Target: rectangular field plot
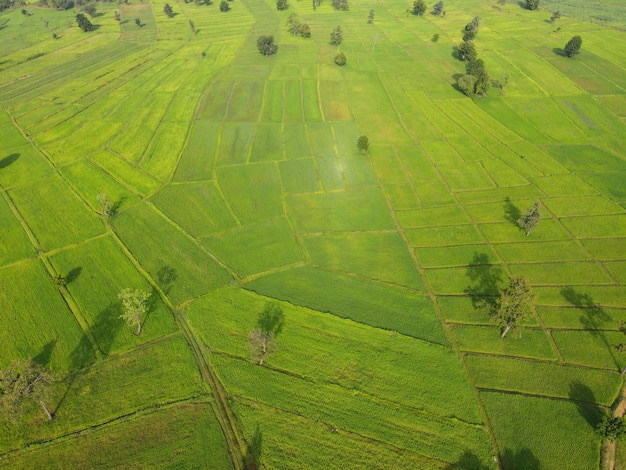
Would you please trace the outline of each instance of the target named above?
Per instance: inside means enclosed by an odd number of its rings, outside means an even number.
[[[524,231],[518,226],[513,225],[511,222],[486,224],[480,225],[480,229],[489,242],[494,243],[519,242],[528,242],[530,238],[534,241],[569,240],[571,237],[567,231],[561,226],[557,220],[551,219],[547,219],[540,222],[536,229],[532,231],[530,235],[526,236]]]
[[[115,210],[119,209],[138,200],[138,196],[130,192],[116,181],[107,173],[97,166],[88,161],[83,159],[64,167],[60,171],[61,173],[80,195],[89,206],[96,212],[101,212],[101,205],[97,198],[99,194],[105,193]]]
[[[310,79],[302,80],[302,99],[305,121],[310,122],[323,121],[320,108],[320,104],[317,87],[317,80]]]
[[[277,336],[281,346],[268,362],[281,371],[288,371],[292,377],[305,377],[317,383],[333,384],[337,390],[360,390],[379,399],[387,398],[397,403],[427,411],[423,417],[449,413],[452,407],[455,416],[473,423],[481,422],[475,403],[458,361],[447,347],[422,341],[392,332],[381,330],[287,303],[280,303],[286,329]],[[257,314],[268,305],[265,298],[244,290],[225,289],[193,303],[187,312],[191,326],[205,343],[232,358],[245,359],[248,355],[247,343],[234,340],[252,329],[258,320]],[[458,403],[448,404],[449,394],[457,394]],[[329,362],[325,359],[332,356],[338,360]],[[369,354],[372,348],[378,351],[376,355]],[[419,359],[421,366],[415,368],[415,361]],[[208,310],[215,314],[207,315]],[[409,413],[416,416],[422,413]]]
[[[144,196],[160,187],[161,183],[149,175],[143,170],[135,166],[119,156],[109,151],[101,151],[89,157],[90,161],[94,162],[126,187]]]
[[[462,158],[464,162],[482,161],[494,158],[487,150],[487,149],[469,136],[461,137],[448,138],[447,141],[454,149],[458,155]],[[441,154],[434,149],[429,152],[433,159],[439,160]],[[426,146],[429,141],[423,141],[425,146]]]
[[[231,96],[235,84],[229,80],[218,80],[213,80],[210,90],[205,96],[200,105],[197,118],[203,120],[222,121],[224,119]]]
[[[234,468],[220,427],[209,404],[181,404],[81,436],[80,441],[70,440],[31,452],[25,455],[7,460],[7,465],[17,468],[40,468],[48,466],[52,462],[62,462],[70,468],[89,468],[135,466],[159,466],[165,462],[175,467],[200,467],[208,464],[211,468],[229,469]]]
[[[457,204],[455,200],[452,196],[448,186],[442,182],[425,182],[423,183],[416,183],[414,187],[422,204],[425,208],[445,206]]]
[[[303,124],[286,123],[283,125],[284,141],[286,158],[291,159],[307,157],[311,156],[311,152],[307,138],[306,130]]]
[[[0,291],[0,319],[4,326],[0,333],[0,353],[2,367],[6,367],[12,359],[23,358],[43,361],[54,372],[66,372],[74,368],[74,358],[79,351],[90,361],[94,359],[94,354],[79,325],[41,263],[37,261],[29,261],[15,266],[0,269],[0,281],[4,287]]]
[[[340,161],[342,166],[343,172],[350,188],[356,188],[366,186],[373,186],[377,185],[377,180],[369,160],[361,156],[357,157],[341,157]]]
[[[626,303],[626,291],[620,286],[595,286],[578,286],[573,288],[553,287],[537,287],[535,290],[536,294],[535,301],[535,305],[558,306],[579,306],[586,307],[588,303],[604,308],[623,308]]]
[[[483,242],[482,237],[474,225],[457,225],[455,226],[432,227],[406,230],[406,235],[411,246],[418,247],[452,246],[459,245],[464,245],[479,244]]]
[[[301,159],[297,160],[288,160],[279,163],[279,167],[283,190],[288,193],[303,193],[320,191],[321,187],[317,174],[317,170],[313,159]]]
[[[402,163],[406,169],[413,182],[431,182],[440,183],[440,178],[434,166],[424,151],[419,147],[414,146],[410,147],[394,147]]]
[[[617,204],[601,196],[588,196],[583,198],[579,197],[547,198],[543,200],[543,204],[547,207],[558,217],[585,216],[612,214],[624,214],[624,209]]]
[[[437,302],[439,305],[446,322],[451,323],[471,324],[482,325],[490,325],[491,323],[489,314],[485,310],[477,309],[474,305],[475,301],[472,297],[466,296],[460,296],[437,296]]]
[[[466,245],[462,246],[428,247],[416,248],[415,253],[421,266],[426,268],[464,266],[470,265],[478,254],[485,263],[498,263],[499,259],[493,250],[489,245]]]
[[[448,345],[447,340],[430,299],[420,293],[412,292],[347,275],[324,270],[306,267],[279,272],[247,283],[246,288],[265,295],[323,312],[328,312],[338,316],[379,328],[395,331],[410,336],[441,344]]]
[[[184,148],[174,176],[174,181],[189,181],[206,180],[211,179],[216,157],[216,152],[219,140],[219,124],[208,121],[192,121],[190,134]]]
[[[594,428],[595,422],[601,418],[600,411],[590,405],[581,404],[558,400],[484,391],[479,394],[483,402],[498,445],[503,450],[500,459],[503,468],[525,468],[529,465],[541,465],[541,468],[564,468],[581,470],[598,467],[601,441]],[[577,385],[575,382],[572,386],[572,399],[586,402],[593,401],[584,384]]]
[[[302,122],[303,120],[302,98],[301,83],[299,80],[289,80],[284,83],[284,97],[283,116],[282,120],[285,122]]]
[[[410,210],[397,212],[396,215],[400,224],[405,228],[424,228],[440,226],[460,225],[465,224],[471,224],[471,221],[459,206],[450,206],[446,207],[432,209]]]
[[[612,216],[608,215],[603,216],[587,217],[581,217],[562,219],[563,224],[576,236],[580,238],[622,237],[626,235],[626,217],[619,215]]]
[[[337,158],[323,158],[321,159],[317,159],[317,166],[323,188],[326,191],[342,190],[346,188],[346,184],[344,174],[340,162]]]
[[[399,211],[408,210],[417,208],[421,205],[413,188],[413,187],[408,184],[391,184],[385,186],[385,191],[394,210]]]
[[[344,121],[352,119],[352,114],[350,108],[350,104],[348,100],[344,81],[338,81],[320,80],[319,85],[320,97],[320,101],[325,121]]]
[[[596,403],[609,406],[613,403],[623,382],[619,375],[602,371],[578,367],[566,366],[560,364],[531,361],[504,357],[467,355],[465,360],[476,387],[550,396],[571,399],[575,387],[586,388]]]
[[[615,331],[571,330],[566,331],[552,330],[552,336],[565,362],[617,371],[621,370],[626,364],[626,358],[618,354],[612,345],[623,341],[623,333]]]
[[[372,279],[401,285],[419,290],[424,290],[423,283],[413,261],[401,236],[396,231],[387,233],[348,233],[326,234],[322,236],[312,236],[303,238],[304,246],[308,253],[311,263],[318,265],[361,275]]]
[[[23,184],[51,173],[52,168],[43,155],[31,145],[16,147],[9,149],[3,145],[0,151],[0,183],[5,189],[15,185]]]
[[[231,276],[207,253],[148,205],[142,204],[118,214],[114,219],[113,224],[122,241],[174,302],[178,303],[211,291],[227,283]],[[146,238],[145,234],[156,234]]]
[[[456,193],[456,196],[461,203],[467,204],[493,202],[499,201],[504,202],[508,198],[514,200],[530,198],[531,199],[540,199],[543,195],[542,191],[531,185],[526,186],[518,186],[506,188],[499,188],[487,190],[460,192]]]
[[[528,180],[522,176],[514,169],[502,161],[500,160],[487,160],[482,162],[483,166],[497,186],[501,187],[520,186],[529,184]]]
[[[473,102],[500,123],[506,123],[508,128],[527,141],[536,144],[542,144],[551,142],[550,138],[540,131],[540,127],[533,124],[527,119],[523,117],[512,109],[505,100],[477,100]]]
[[[164,122],[155,133],[153,140],[141,160],[141,167],[156,178],[162,181],[168,181],[175,169],[179,157],[184,146],[189,126],[187,123],[169,122]]]
[[[620,284],[626,285],[626,261],[608,261],[603,263],[605,267]]]
[[[483,167],[478,162],[469,162],[461,164],[437,164],[437,167],[446,181],[449,185],[452,191],[461,191],[487,189],[495,187],[495,185]]]
[[[528,141],[520,141],[518,142],[514,142],[507,145],[511,150],[527,163],[531,165],[544,175],[551,175],[568,173],[568,170],[548,154],[542,150],[536,145],[534,145]]]
[[[24,186],[11,192],[12,197],[20,212],[34,233],[38,240],[45,249],[59,248],[65,245],[78,242],[84,239],[98,235],[104,231],[104,226],[95,214],[88,209],[63,182],[59,177],[52,176],[43,180],[39,180],[36,185]]]
[[[283,214],[283,203],[281,195],[280,178],[278,170],[274,163],[257,163],[243,166],[221,167],[217,170],[218,184],[227,202],[241,222],[245,224],[252,223],[279,216]]]
[[[279,267],[304,261],[302,252],[286,220],[280,218],[273,221],[245,227],[227,233],[219,237],[203,239],[202,243],[208,250],[222,262],[234,271],[241,277],[246,277],[250,275],[271,270]]]
[[[548,195],[551,196],[575,196],[594,195],[598,194],[598,190],[584,182],[579,176],[572,174],[568,175],[561,175],[549,176],[541,178],[537,178],[533,179],[533,183]]]
[[[606,308],[597,307],[591,304],[583,304],[579,305],[571,305],[567,307],[536,306],[536,311],[542,319],[545,326],[551,328],[588,329],[614,329],[619,325],[619,321],[626,321],[626,309]]]
[[[67,288],[72,294],[89,326],[90,334],[94,336],[101,352],[104,356],[130,348],[172,332],[176,330],[173,315],[153,291],[148,314],[142,319],[142,334],[137,336],[134,329],[129,328],[120,317],[122,307],[118,299],[119,293],[126,288],[138,289],[150,293],[151,287],[111,238],[107,237],[86,242],[71,250],[64,251],[54,256],[51,260],[57,271],[63,275],[68,282]],[[86,365],[83,358],[76,356],[74,368]]]
[[[360,153],[357,147],[357,142],[360,135],[358,125],[353,121],[341,121],[339,122],[334,122],[330,125],[332,126],[335,139],[339,156],[344,157],[360,157],[367,160],[366,156]]]
[[[626,172],[626,161],[615,156],[597,147],[590,145],[560,145],[556,146],[545,146],[546,150],[551,156],[565,167],[572,171],[609,171]]]
[[[263,100],[263,107],[261,116],[261,120],[266,121],[280,123],[283,117],[283,81],[267,81],[265,85]]]
[[[494,223],[507,221],[519,228],[517,221],[522,214],[522,211],[532,207],[535,201],[531,199],[521,200],[517,199],[513,201],[507,197],[503,201],[490,203],[466,205],[464,208],[469,214],[473,221],[477,223]],[[551,215],[545,211],[541,211],[542,220],[551,218]]]
[[[409,180],[401,161],[395,153],[392,147],[378,147],[369,149],[370,160],[378,177],[382,180],[384,184],[406,184]]]
[[[454,146],[449,143],[455,139],[461,141],[466,137],[450,138],[447,140],[438,139],[434,140],[420,140],[420,145],[428,155],[435,165],[449,165],[453,166],[456,165],[463,166],[464,160]]]
[[[280,160],[284,159],[283,139],[282,124],[266,123],[260,123],[256,129],[250,157],[250,161],[257,161]]]
[[[529,239],[529,243],[520,243],[498,244],[496,248],[497,251],[507,263],[530,263],[553,262],[576,261],[585,261],[591,258],[574,240],[539,242],[531,242]],[[537,271],[542,271],[545,266],[537,265],[536,267]]]
[[[497,288],[504,284],[504,271],[503,267],[497,264],[489,264],[488,249],[482,249],[474,252],[473,257],[465,262],[469,265],[465,267],[457,267],[441,269],[426,269],[425,274],[433,291],[438,294],[451,295],[458,295],[466,293],[476,294],[477,296],[492,295],[497,295]],[[532,320],[530,323],[536,323]]]
[[[582,244],[589,250],[594,258],[602,260],[626,259],[626,238],[603,238],[599,239],[581,240]]]
[[[594,186],[602,193],[611,199],[620,203],[621,206],[626,208],[626,177],[624,172],[586,172],[579,175],[588,183]]]
[[[518,338],[513,337],[512,333],[508,334],[506,338],[500,339],[501,330],[495,326],[452,325],[452,331],[460,350],[507,356],[516,356],[557,361],[557,357],[544,331],[532,329],[522,329],[522,336]]]
[[[318,123],[314,122],[306,124],[310,146],[314,157],[319,158],[330,158],[336,156],[335,145],[332,129],[329,123],[323,122]]]
[[[236,82],[233,88],[232,94],[230,98],[225,120],[229,121],[252,122],[256,122],[261,111],[264,83],[264,81],[258,80],[244,80]]]
[[[255,125],[251,123],[225,123],[222,128],[218,158],[218,165],[222,165],[243,164],[247,162],[249,157],[250,149],[254,137],[255,129]]]
[[[7,203],[4,197],[0,197],[0,231],[2,234],[0,241],[0,266],[23,258],[35,255],[35,248],[31,243],[27,235]]]
[[[286,195],[287,211],[297,232],[313,232],[336,231],[393,229],[394,225],[381,190],[377,188],[370,188],[362,190],[333,193],[316,194]]]

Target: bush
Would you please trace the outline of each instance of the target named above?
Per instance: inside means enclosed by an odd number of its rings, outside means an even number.
[[[266,56],[273,55],[277,52],[278,46],[274,42],[274,37],[271,35],[267,36],[262,34],[257,40],[257,45],[258,49],[261,54]]]
[[[229,11],[230,9],[229,3],[225,0],[223,0],[220,4],[220,11],[225,12]]]
[[[581,36],[576,35],[569,40],[564,49],[564,53],[566,57],[572,57],[577,54],[578,54],[582,45],[582,40]]]
[[[346,57],[344,53],[340,52],[335,56],[334,61],[337,65],[342,66],[346,64]]]
[[[76,15],[76,19],[77,23],[81,30],[85,32],[92,31],[94,28],[93,24],[92,24],[84,14],[80,13]]]
[[[277,0],[276,3],[277,10],[281,11],[284,10],[288,9],[289,5],[287,0]]]

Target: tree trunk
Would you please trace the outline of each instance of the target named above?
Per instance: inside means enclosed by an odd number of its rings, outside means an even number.
[[[137,333],[135,334],[139,335],[141,334],[141,330],[142,326],[140,321],[138,322],[138,326]]]
[[[40,401],[40,403],[46,414],[48,418],[48,420],[52,420],[53,418],[53,417],[45,405],[43,401]]]
[[[259,366],[263,366],[264,360],[264,358],[262,357],[259,362],[258,364]]]
[[[511,327],[511,325],[507,325],[503,332],[502,333],[500,337],[502,339],[504,339],[506,335],[509,331]]]

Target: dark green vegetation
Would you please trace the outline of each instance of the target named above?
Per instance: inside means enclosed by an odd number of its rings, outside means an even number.
[[[445,0],[445,10],[413,16],[408,2],[292,2],[285,12],[272,0],[237,0],[224,15],[218,2],[176,2],[169,17],[165,1],[131,2],[98,5],[92,31],[84,34],[75,22],[77,11],[21,6],[0,14],[0,316],[0,370],[19,359],[40,364],[54,376],[44,403],[55,418],[49,421],[35,395],[20,401],[20,420],[0,419],[0,455],[3,468],[112,467],[242,468],[242,462],[274,469],[387,468],[495,468],[494,455],[504,468],[597,469],[602,441],[622,425],[605,420],[623,385],[626,302],[626,81],[623,33],[571,18],[563,2],[555,25],[545,9],[529,10],[516,2]],[[510,323],[493,322],[504,303],[520,297],[528,304],[512,324],[520,335],[500,337]],[[519,222],[538,201],[542,219],[527,237]],[[584,39],[584,48],[571,60],[563,56],[564,43],[574,35]],[[129,312],[118,296],[126,289],[144,294]],[[512,282],[523,277],[534,296],[517,296]],[[461,76],[471,76],[472,100],[458,88]],[[339,52],[350,58],[345,68],[332,62]],[[618,443],[617,462],[624,466],[624,451]]]

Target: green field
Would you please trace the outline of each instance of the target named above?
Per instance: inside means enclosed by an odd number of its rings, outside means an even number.
[[[172,18],[164,13],[165,1],[95,2],[94,31],[82,32],[75,19],[80,7],[65,10],[28,3],[0,11],[0,156],[0,368],[17,359],[31,359],[55,375],[48,400],[55,419],[48,422],[36,402],[27,401],[18,423],[0,416],[0,459],[3,468],[30,468],[393,469],[599,469],[602,440],[594,428],[622,397],[626,354],[620,352],[626,308],[626,11],[619,0],[544,0],[534,12],[513,1],[444,0],[445,15],[432,15],[433,0],[422,17],[409,14],[405,0],[348,2],[348,10],[335,10],[331,2],[292,2],[282,11],[273,0],[229,0],[230,11],[221,12],[219,2],[171,2]],[[506,339],[477,301],[494,297],[513,274],[525,277],[535,293],[529,317]],[[469,99],[457,85],[466,68],[456,55],[464,26],[476,16],[482,18],[474,45],[490,76],[505,85]],[[284,322],[276,335],[276,350],[260,367],[250,360],[248,336],[271,301],[281,308]],[[124,322],[119,293],[127,287],[149,293],[140,336]],[[538,201],[542,220],[527,236],[516,221]],[[258,54],[257,37],[272,34],[279,48],[275,56]],[[291,14],[310,27],[311,38],[289,34],[288,23]],[[562,49],[574,34],[584,38],[580,54],[566,59]],[[329,45],[330,32],[340,24],[343,36],[340,46]],[[615,468],[626,467],[624,444],[618,445]],[[355,145],[362,134],[370,138],[367,152]],[[339,51],[348,57],[342,68],[333,61]],[[110,201],[110,214],[102,210],[101,193]]]

